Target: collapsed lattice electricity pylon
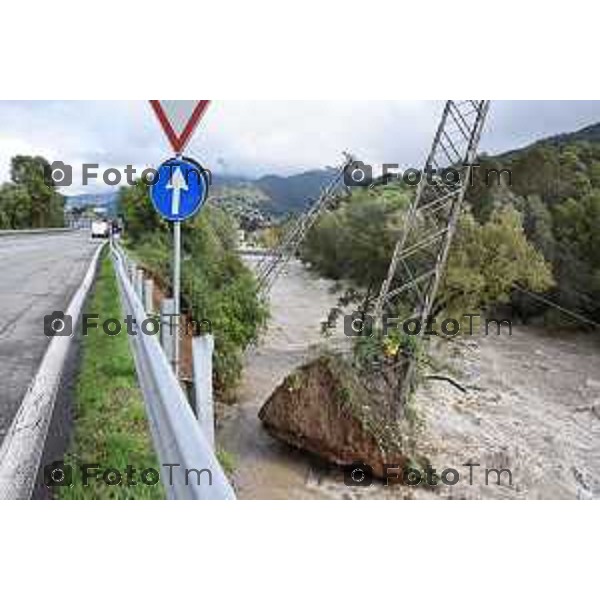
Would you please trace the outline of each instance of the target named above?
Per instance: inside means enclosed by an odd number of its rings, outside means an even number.
[[[443,277],[451,245],[457,226],[466,190],[469,184],[480,138],[489,107],[489,101],[476,100],[450,101],[446,103],[443,114],[414,199],[406,215],[403,228],[391,260],[387,277],[383,283],[375,308],[376,323],[381,324],[384,315],[391,316],[403,323],[415,318],[420,326],[418,333],[416,323],[411,331],[417,337],[422,336],[430,319],[440,283]],[[413,345],[400,350],[398,367],[397,416],[401,416],[407,398],[413,388],[416,360]]]
[[[466,190],[469,183],[481,135],[489,107],[489,101],[481,100],[446,101],[442,116],[413,201],[406,215],[401,233],[393,254],[387,275],[377,299],[374,312],[376,324],[381,325],[384,315],[393,317],[402,323],[414,318],[421,324],[418,333],[413,333],[413,338],[422,336],[429,321],[440,283],[443,277],[451,245],[458,223]],[[289,228],[280,245],[260,262],[257,268],[257,277],[261,293],[266,296],[283,268],[296,253],[299,246],[320,215],[334,205],[333,200],[344,187],[344,174],[356,160],[346,153],[344,164],[336,170],[331,181],[322,192],[318,200]],[[398,356],[397,417],[401,416],[407,398],[413,386],[416,360],[410,346],[402,349]]]
[[[309,207],[308,211],[300,216],[287,231],[278,247],[263,257],[256,269],[256,275],[258,282],[259,290],[263,296],[267,295],[280,272],[296,253],[305,236],[321,215],[331,207],[334,199],[346,188],[344,178],[347,168],[354,162],[354,158],[345,152],[343,164],[335,169],[331,179],[321,192],[317,200]]]

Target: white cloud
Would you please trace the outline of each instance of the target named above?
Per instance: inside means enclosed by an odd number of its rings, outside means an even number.
[[[344,150],[351,151],[363,160],[376,163],[395,162],[405,167],[421,165],[431,142],[443,104],[436,101],[214,101],[189,147],[189,154],[198,158],[209,168],[235,174],[257,175],[274,172],[289,173],[336,164]],[[71,164],[86,162],[100,163],[103,168],[133,164],[140,169],[158,164],[171,155],[166,139],[147,101],[38,101],[24,102],[2,101],[0,105],[0,179],[7,180],[10,157],[18,153],[39,154],[51,160],[62,160]],[[505,101],[493,103],[489,121],[482,140],[482,150],[498,152],[527,144],[543,136],[576,129],[600,120],[600,102],[572,102]],[[85,191],[97,191],[95,186]]]

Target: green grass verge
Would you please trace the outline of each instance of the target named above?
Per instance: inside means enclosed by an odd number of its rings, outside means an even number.
[[[65,459],[65,464],[73,466],[73,486],[57,488],[57,497],[64,499],[161,499],[165,497],[162,484],[146,485],[141,482],[141,473],[146,469],[160,470],[154,452],[142,397],[137,382],[135,368],[124,326],[120,335],[111,338],[99,328],[90,330],[82,343],[82,360],[76,387],[74,433],[70,450]],[[108,254],[104,251],[95,288],[86,308],[86,312],[100,314],[99,322],[112,318],[123,320],[118,287],[112,263]],[[100,469],[98,478],[91,478],[87,486],[83,485],[80,466],[84,464],[98,464]],[[101,477],[106,468],[117,469],[124,476],[121,485],[107,485]],[[130,481],[137,481],[137,485],[126,485],[126,471],[129,464],[136,471],[129,477]]]
[[[237,467],[235,455],[222,448],[217,448],[216,452],[216,456],[221,466],[227,477],[231,479],[235,473]]]

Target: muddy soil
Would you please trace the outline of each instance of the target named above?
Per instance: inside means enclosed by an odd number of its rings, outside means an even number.
[[[265,400],[288,373],[315,354],[315,344],[324,344],[319,324],[336,301],[328,281],[318,279],[296,262],[290,264],[271,292],[271,327],[259,346],[247,352],[245,371],[236,406],[219,408],[218,444],[235,456],[236,468],[234,483],[241,499],[425,499],[462,498],[567,499],[600,497],[600,336],[583,334],[555,336],[514,324],[513,335],[466,338],[462,343],[452,345],[448,360],[459,373],[455,376],[469,388],[466,395],[444,382],[432,382],[420,389],[415,400],[423,423],[418,439],[418,450],[429,458],[438,475],[448,468],[456,470],[460,480],[454,485],[439,483],[435,488],[373,485],[369,487],[350,487],[345,484],[343,474],[269,437],[256,416]],[[327,344],[342,348],[348,342],[340,328]],[[491,471],[486,479],[486,469],[510,469],[512,481],[506,471],[498,475]],[[446,480],[450,483],[456,475],[448,470]],[[466,462],[481,466],[465,467]]]

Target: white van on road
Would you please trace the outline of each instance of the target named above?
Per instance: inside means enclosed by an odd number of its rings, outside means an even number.
[[[92,223],[91,230],[91,235],[92,239],[99,238],[108,238],[110,234],[110,228],[111,226],[109,222],[97,220]]]

